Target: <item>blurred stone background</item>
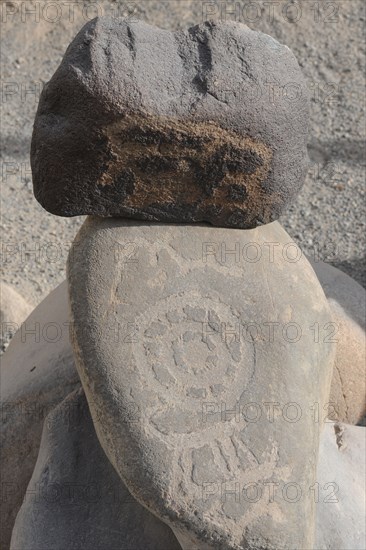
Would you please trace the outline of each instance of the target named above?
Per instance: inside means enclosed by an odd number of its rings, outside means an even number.
[[[209,19],[238,21],[269,34],[293,50],[305,74],[311,96],[311,128],[309,139],[310,168],[301,196],[281,220],[283,226],[310,258],[326,261],[346,272],[365,287],[365,160],[364,149],[365,127],[365,82],[364,78],[365,44],[363,32],[365,25],[365,0],[308,1],[304,0],[265,0],[226,2],[214,2],[190,0],[157,1],[153,0],[127,1],[25,1],[1,1],[1,27],[3,44],[1,54],[2,75],[1,102],[1,173],[2,187],[1,210],[1,262],[2,278],[35,305],[65,278],[65,266],[68,250],[83,218],[58,218],[44,211],[33,197],[29,155],[33,121],[42,87],[49,80],[59,64],[67,46],[78,31],[87,21],[98,15],[142,20],[167,29],[185,28]],[[296,91],[289,86],[282,90],[270,83],[261,90],[275,100],[277,94],[286,93],[289,99]]]

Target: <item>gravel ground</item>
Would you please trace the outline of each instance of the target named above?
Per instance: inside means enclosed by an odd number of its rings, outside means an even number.
[[[40,92],[45,82],[50,79],[60,62],[66,47],[83,24],[97,14],[143,20],[166,29],[184,28],[210,18],[216,20],[230,19],[242,22],[273,36],[293,50],[306,76],[311,94],[311,130],[309,138],[310,170],[304,187],[297,201],[280,221],[306,254],[329,262],[343,270],[365,286],[365,184],[364,144],[365,132],[364,101],[364,71],[365,51],[363,29],[365,22],[365,2],[361,0],[347,0],[323,2],[307,1],[261,0],[249,2],[148,1],[126,2],[102,1],[98,2],[28,1],[1,2],[2,53],[1,152],[2,198],[1,202],[2,260],[1,265],[3,280],[12,285],[29,301],[36,304],[65,278],[65,265],[68,248],[83,220],[79,218],[66,219],[53,216],[44,211],[33,197],[29,158],[30,142],[33,122]],[[274,101],[277,93],[287,93],[290,102],[293,89],[280,90],[270,83],[260,93],[269,93]]]

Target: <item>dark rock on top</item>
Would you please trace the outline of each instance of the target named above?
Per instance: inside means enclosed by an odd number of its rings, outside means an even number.
[[[308,94],[302,74],[292,52],[267,35],[253,31],[244,25],[231,22],[206,22],[184,31],[170,32],[139,22],[97,18],[85,25],[68,48],[60,66],[43,91],[35,121],[31,152],[31,159],[35,196],[45,209],[56,215],[69,216],[92,214],[102,216],[119,216],[145,220],[188,223],[205,221],[218,226],[248,228],[276,220],[285,206],[293,200],[301,187],[307,168],[307,148]]]

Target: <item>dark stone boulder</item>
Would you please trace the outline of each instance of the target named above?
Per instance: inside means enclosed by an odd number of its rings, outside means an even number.
[[[31,153],[35,197],[45,209],[56,215],[69,216],[92,214],[105,217],[117,216],[146,220],[184,223],[205,222],[224,227],[251,228],[277,219],[286,205],[293,201],[302,185],[308,164],[307,148],[308,94],[301,71],[292,52],[269,36],[252,30],[242,24],[230,22],[206,22],[184,31],[170,32],[139,22],[132,23],[106,18],[97,18],[86,24],[69,46],[61,64],[42,93],[35,121]]]

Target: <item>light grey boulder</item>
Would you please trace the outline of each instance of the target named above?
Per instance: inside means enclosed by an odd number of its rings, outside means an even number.
[[[366,334],[365,330],[366,316],[366,292],[364,288],[346,274],[330,265],[323,262],[311,261],[312,265],[327,298],[333,315],[333,325],[329,326],[327,330],[323,331],[322,338],[337,339],[337,350],[329,400],[328,415],[330,419],[351,424],[356,424],[361,422],[366,412]]]
[[[11,540],[11,550],[38,550],[43,549],[56,550],[77,549],[88,550],[180,550],[180,546],[171,530],[143,507],[132,497],[108,460],[97,439],[83,390],[77,390],[72,393],[47,416],[44,428],[37,462],[27,490],[27,495],[17,516]]]
[[[64,399],[80,382],[75,366],[69,339],[69,329],[66,285],[65,281],[53,291],[30,315],[15,334],[1,360],[1,428],[0,432],[1,452],[1,548],[8,549],[11,533],[16,515],[20,507],[36,462],[44,420],[49,411]]]
[[[315,504],[307,488],[315,481],[320,424],[314,411],[318,407],[321,411],[328,398],[335,350],[335,343],[315,342],[311,327],[317,322],[321,327],[331,321],[330,310],[321,287],[310,265],[278,223],[247,231],[209,227],[143,223],[124,220],[88,218],[76,238],[68,262],[68,278],[73,333],[72,338],[78,371],[87,397],[98,437],[108,457],[135,498],[170,526],[184,548],[241,549],[310,549],[314,542]],[[83,324],[89,324],[90,330],[82,331]]]
[[[5,283],[1,282],[0,287],[0,322],[1,326],[0,343],[0,347],[5,347],[8,342],[22,323],[28,316],[31,312],[33,308],[15,289]]]
[[[328,422],[321,436],[317,482],[313,487],[313,494],[317,502],[317,525],[315,550],[364,550],[366,546],[365,520],[366,514],[365,498],[366,466],[365,460],[366,452],[366,428],[361,426],[355,426],[339,423]]]

